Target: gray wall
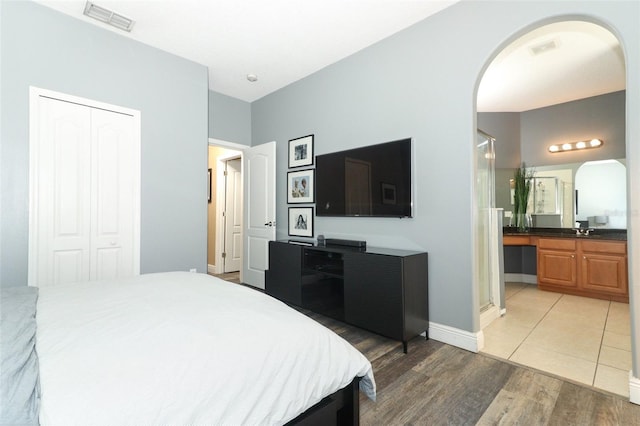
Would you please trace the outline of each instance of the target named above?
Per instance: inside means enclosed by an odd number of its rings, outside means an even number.
[[[209,137],[222,140],[241,144],[251,146],[251,104],[210,90],[208,93],[209,111]]]
[[[513,169],[519,167],[521,160],[521,126],[520,122],[521,118],[521,113],[515,112],[479,112],[477,117],[479,129],[489,134],[495,138],[494,148],[496,153],[495,164],[496,169]]]
[[[524,160],[528,166],[545,166],[625,157],[625,90],[607,94],[518,113],[514,112],[478,112],[478,127],[496,138],[496,168],[515,168]],[[552,154],[548,152],[548,145],[566,142],[575,142],[593,138],[601,138],[606,142],[601,149]]]
[[[613,93],[523,112],[521,116],[521,147],[522,159],[530,166],[548,165],[600,160],[625,157],[625,91]],[[548,145],[566,142],[574,142],[598,138],[604,140],[604,145],[599,149],[561,153],[548,153]]]
[[[27,279],[29,185],[28,181],[29,161],[29,85],[127,107],[141,111],[142,154],[141,174],[141,272],[197,269],[206,272],[206,225],[207,116],[208,92],[207,71],[205,67],[133,41],[115,33],[78,20],[32,2],[2,2],[1,27],[1,145],[1,198],[2,202],[0,276],[2,286],[26,285]]]
[[[385,40],[257,101],[252,104],[252,139],[254,145],[268,140],[277,140],[277,233],[279,238],[286,238],[286,202],[287,140],[314,133],[316,155],[411,136],[414,142],[415,217],[410,219],[334,218],[316,218],[315,233],[332,237],[365,239],[371,245],[423,249],[429,251],[429,305],[431,321],[473,332],[479,329],[478,298],[475,283],[473,250],[476,229],[473,222],[474,143],[477,126],[475,104],[478,83],[486,66],[502,48],[519,36],[540,25],[559,20],[581,17],[606,22],[621,39],[627,53],[628,76],[639,71],[640,35],[638,31],[639,4],[635,2],[543,2],[463,1]],[[632,116],[640,115],[640,107],[634,99],[627,112]],[[628,90],[640,90],[636,81],[630,78]],[[638,134],[638,123],[633,123],[633,131]]]

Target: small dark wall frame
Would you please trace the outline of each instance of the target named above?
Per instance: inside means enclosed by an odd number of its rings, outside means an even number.
[[[314,207],[290,207],[288,210],[288,236],[309,237],[313,237],[314,235],[313,229],[314,215]]]
[[[314,135],[313,134],[290,140],[289,141],[289,152],[288,156],[289,168],[295,168],[299,167],[310,166],[314,164],[314,152],[313,148],[314,142]]]
[[[295,171],[287,173],[287,200],[289,204],[302,203],[314,203],[315,187],[314,189],[315,169],[307,169],[305,170]]]
[[[210,168],[208,168],[208,203],[211,203],[212,201],[212,169]]]

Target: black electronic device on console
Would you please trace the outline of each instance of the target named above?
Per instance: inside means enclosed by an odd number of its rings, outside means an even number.
[[[341,239],[327,238],[325,240],[325,245],[329,246],[330,245],[335,245],[351,247],[361,249],[366,249],[366,241]]]

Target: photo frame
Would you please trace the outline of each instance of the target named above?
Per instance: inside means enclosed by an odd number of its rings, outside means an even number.
[[[396,185],[391,184],[387,183],[381,183],[382,203],[388,205],[397,205],[396,192]]]
[[[289,207],[288,230],[288,236],[310,237],[314,236],[313,230],[314,220],[314,207]]]
[[[208,203],[211,203],[212,201],[212,169],[210,168],[208,168]]]
[[[315,169],[308,169],[297,171],[287,173],[287,200],[289,204],[302,203],[314,203],[314,192]]]
[[[289,153],[288,157],[289,163],[289,168],[294,168],[314,165],[314,156],[313,151],[314,139],[314,135],[312,134],[306,136],[290,140],[289,141]]]

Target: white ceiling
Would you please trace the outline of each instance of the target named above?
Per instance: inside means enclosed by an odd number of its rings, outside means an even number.
[[[600,26],[582,21],[568,21],[543,26],[524,35],[503,49],[495,58],[489,66],[483,77],[478,90],[478,111],[509,111],[518,112],[608,93],[625,89],[625,65],[622,50],[617,39],[612,33]],[[537,47],[543,50],[536,55],[531,51]]]
[[[414,0],[94,0],[96,4],[134,20],[135,24],[130,34],[82,15],[86,0],[36,0],[37,2],[82,20],[207,66],[209,70],[209,86],[211,90],[249,102],[256,100],[325,67],[452,5],[458,1]],[[624,65],[620,48],[615,37],[595,25],[583,23],[565,23],[542,28],[528,34],[505,49],[488,69],[479,88],[478,111],[521,111],[624,89]],[[535,56],[529,52],[529,46],[555,39],[558,48]],[[247,74],[256,74],[259,81],[252,83],[246,79]]]

